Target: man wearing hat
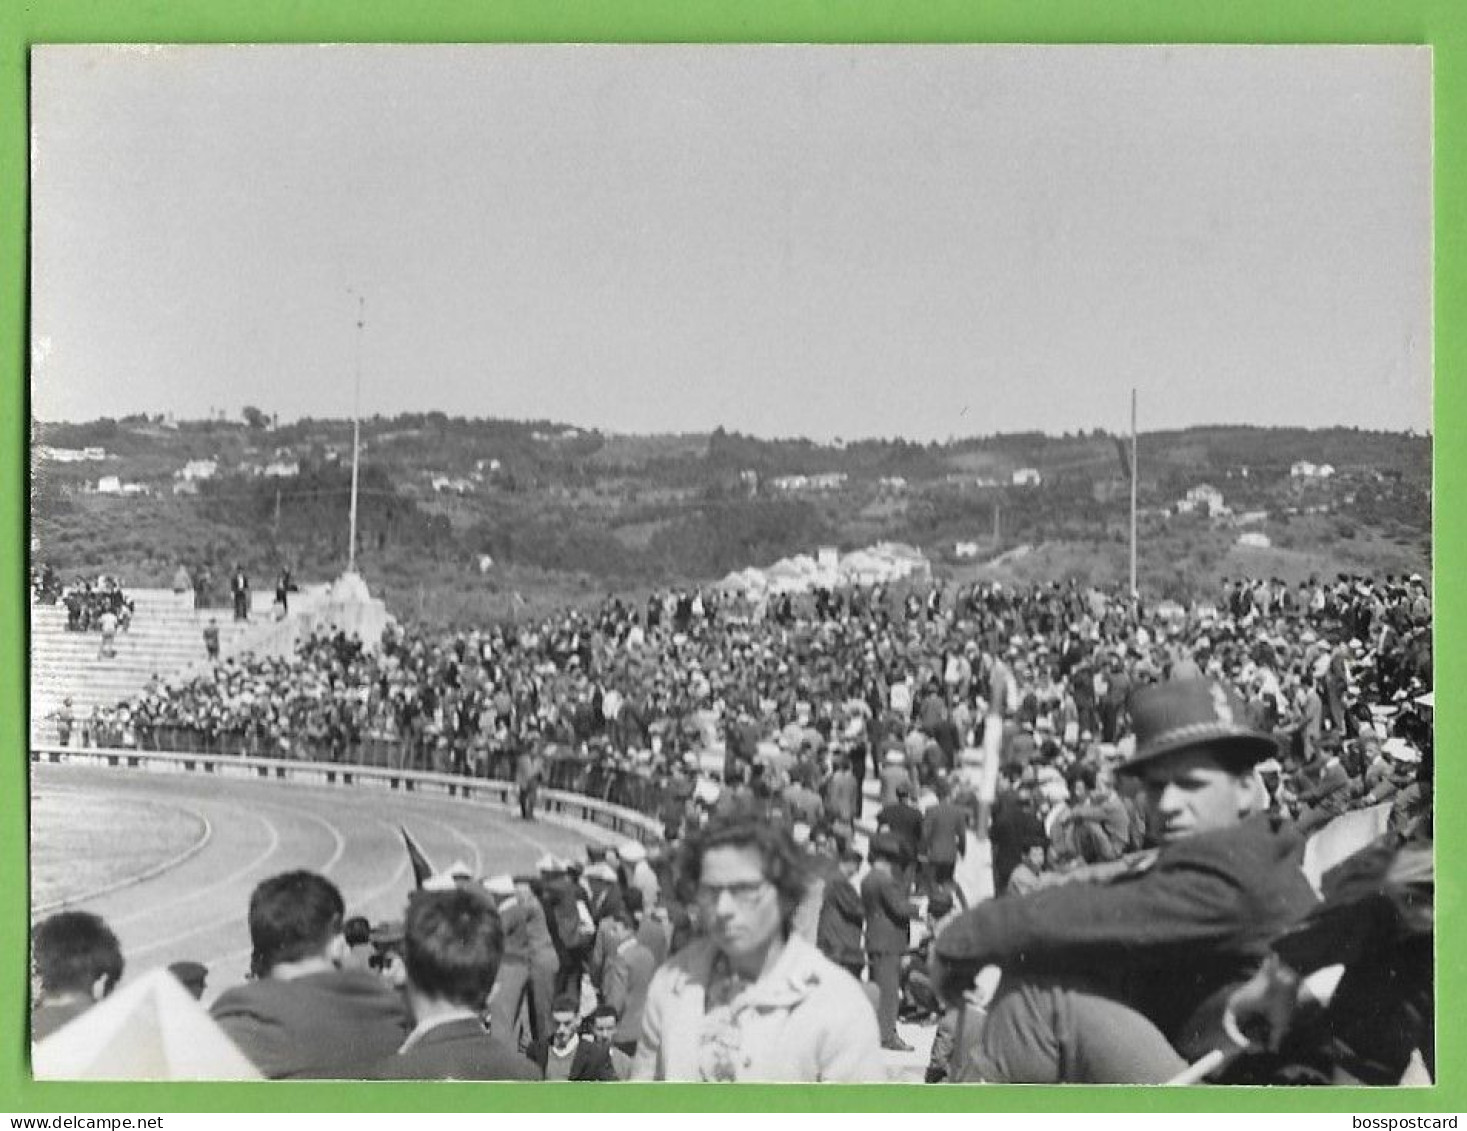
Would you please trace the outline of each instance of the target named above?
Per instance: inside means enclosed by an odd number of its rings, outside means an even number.
[[[910,946],[910,924],[917,911],[907,897],[907,885],[903,865],[906,849],[900,838],[890,830],[882,830],[871,838],[869,849],[871,867],[861,884],[860,893],[866,920],[866,949],[871,978],[879,989],[878,1018],[882,1048],[899,1051],[912,1051],[897,1033],[896,1024],[900,999],[901,959]]]
[[[1276,753],[1275,741],[1246,727],[1243,704],[1215,682],[1171,681],[1142,688],[1130,700],[1137,750],[1119,771],[1140,780],[1156,854],[1146,862],[1112,871],[1107,883],[1075,883],[984,903],[944,929],[935,946],[944,992],[954,1000],[967,990],[979,970],[992,964],[1003,969],[1003,982],[971,1060],[979,1077],[996,1082],[1158,1083],[1169,1079],[1210,1049],[1226,996],[1255,970],[1276,934],[1305,915],[1317,901],[1300,868],[1304,841],[1292,827],[1266,813],[1253,766]]]

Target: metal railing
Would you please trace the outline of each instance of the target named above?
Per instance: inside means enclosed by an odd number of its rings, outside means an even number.
[[[197,773],[219,777],[296,780],[343,787],[363,786],[430,794],[516,809],[518,792],[513,780],[514,758],[509,757],[507,772],[497,776],[444,772],[432,769],[354,762],[260,756],[241,749],[229,749],[227,740],[210,749],[151,750],[128,748],[31,743],[32,762],[80,762],[119,768]],[[663,799],[661,789],[642,775],[574,758],[548,760],[546,786],[538,791],[537,810],[592,824],[645,842],[660,839],[664,827],[656,814]],[[178,733],[192,728],[167,728]],[[507,769],[502,757],[497,769]],[[379,752],[390,744],[383,740]]]

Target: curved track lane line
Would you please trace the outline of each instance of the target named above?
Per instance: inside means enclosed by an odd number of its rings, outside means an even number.
[[[355,907],[366,907],[390,892],[394,888],[400,885],[410,866],[404,851],[401,861],[391,877],[383,883],[354,898],[351,904]],[[253,952],[253,947],[246,947],[210,959],[202,960],[212,973],[216,965],[233,961],[250,956]],[[387,822],[374,818],[375,822],[392,836],[397,833],[397,828]]]
[[[246,864],[228,875],[201,887],[194,888],[174,898],[153,903],[135,912],[115,918],[111,922],[114,927],[126,925],[147,917],[159,911],[192,902],[198,898],[234,884],[270,858],[278,848],[280,841],[279,829],[270,820],[259,813],[240,805],[220,803],[226,809],[246,814],[262,824],[267,829],[268,843],[263,851]]]
[[[31,912],[32,919],[103,897],[158,877],[186,862],[205,848],[213,838],[213,826],[206,815],[185,805],[173,805],[178,809],[198,819],[203,824],[203,833],[196,841],[183,851],[140,873],[115,881],[79,895],[32,906]]]
[[[193,891],[180,898],[151,906],[131,919],[190,901],[202,893],[211,892],[233,883],[268,859],[278,849],[279,837],[273,823],[265,821],[275,835],[275,840],[266,853],[229,877]],[[245,913],[236,911],[224,918],[217,918],[175,934],[132,949],[129,954],[134,957],[165,948],[183,940],[246,919]],[[345,853],[346,841],[335,825],[314,813],[273,804],[270,810],[275,813],[284,813],[316,822],[328,831],[334,840],[333,852],[325,863],[310,869],[324,875],[334,869]]]

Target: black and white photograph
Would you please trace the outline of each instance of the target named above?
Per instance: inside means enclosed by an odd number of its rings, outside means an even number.
[[[29,533],[30,1003],[26,1029],[35,1079],[1423,1086],[1434,1084],[1432,50],[1408,46],[71,44],[30,50]]]

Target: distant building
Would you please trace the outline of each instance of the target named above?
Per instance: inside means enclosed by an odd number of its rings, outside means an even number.
[[[214,478],[218,472],[218,461],[214,459],[190,460],[180,470],[175,473],[175,478],[181,479],[187,482],[195,482]]]
[[[489,573],[494,567],[494,559],[489,554],[479,554],[477,560],[478,570],[481,575]]]
[[[96,462],[103,461],[109,457],[102,447],[88,447],[81,449],[70,449],[39,446],[36,453],[40,458],[62,463],[89,462]]]
[[[296,460],[275,460],[265,466],[262,473],[266,478],[291,478],[300,475],[300,463]]]
[[[438,475],[431,478],[431,485],[435,493],[446,493],[460,495],[474,494],[476,487],[472,480]]]
[[[907,478],[900,476],[889,476],[878,479],[878,485],[881,489],[899,493],[905,491],[908,485]]]
[[[793,475],[776,477],[770,482],[774,488],[781,491],[800,491],[805,490],[822,491],[835,490],[844,486],[848,478],[845,473],[823,473],[812,475]]]
[[[957,542],[954,547],[954,556],[960,559],[972,559],[977,557],[979,553],[979,543],[970,541],[968,542]]]
[[[1317,464],[1307,461],[1296,461],[1291,467],[1291,477],[1297,479],[1327,479],[1335,476],[1335,468],[1329,464]]]
[[[1271,547],[1271,541],[1266,534],[1258,531],[1249,531],[1242,534],[1238,540],[1238,546],[1257,549],[1267,549]]]
[[[823,546],[818,548],[816,555],[816,563],[819,571],[833,573],[838,568],[840,557],[838,548],[834,546]]]
[[[1224,498],[1220,490],[1208,484],[1202,484],[1188,490],[1185,498],[1176,504],[1177,513],[1186,514],[1204,512],[1213,517],[1225,516],[1231,513],[1230,509],[1225,505]]]
[[[1254,525],[1258,525],[1267,521],[1269,517],[1269,512],[1265,510],[1255,510],[1242,513],[1236,516],[1235,522],[1241,526]]]
[[[1040,472],[1034,468],[1020,468],[1013,471],[1011,477],[1012,486],[1023,487],[1036,487],[1041,485],[1042,479]]]
[[[95,490],[100,494],[132,497],[148,495],[152,494],[152,489],[144,484],[133,482],[124,482],[116,475],[100,477]]]

